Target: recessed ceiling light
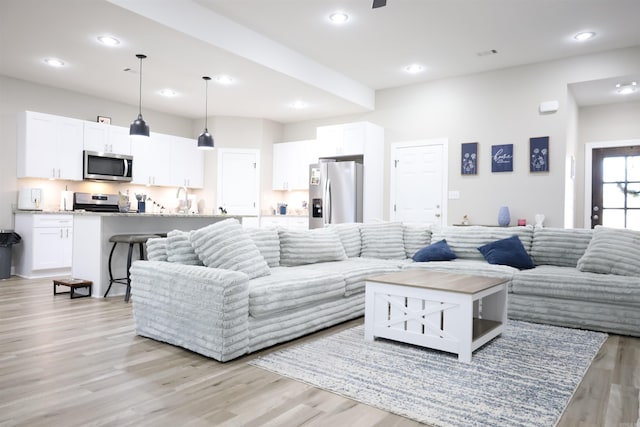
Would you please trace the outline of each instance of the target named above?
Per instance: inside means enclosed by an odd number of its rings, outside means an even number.
[[[177,94],[174,90],[167,88],[159,91],[160,95],[167,97],[173,97],[177,95]]]
[[[221,84],[228,85],[232,83],[233,83],[234,79],[229,76],[225,75],[215,76],[215,81]]]
[[[621,84],[620,83],[616,85],[617,91],[617,93],[624,95],[627,95],[637,91],[637,82],[633,81],[634,82]]]
[[[329,15],[329,20],[333,23],[338,24],[342,24],[348,21],[349,19],[349,15],[343,12],[338,11]]]
[[[47,64],[54,67],[62,67],[66,64],[61,60],[56,58],[47,58],[43,61]]]
[[[101,43],[108,46],[115,46],[120,44],[119,40],[111,36],[103,35],[105,36],[101,36],[97,37],[97,40]]]
[[[305,102],[298,100],[290,104],[291,107],[295,109],[302,109],[307,107],[307,105]]]
[[[581,41],[585,41],[595,37],[596,33],[594,32],[579,32],[581,33],[577,33],[574,37],[575,40]]]
[[[405,67],[404,70],[409,73],[414,74],[418,73],[424,70],[424,68],[422,65],[418,64],[412,64]]]

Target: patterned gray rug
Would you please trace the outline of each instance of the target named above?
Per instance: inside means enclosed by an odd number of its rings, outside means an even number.
[[[353,399],[366,404],[434,426],[554,426],[559,418],[607,335],[600,333],[514,321],[510,321],[503,335],[473,353],[472,364],[459,363],[456,355],[380,339],[373,342],[364,342],[364,327],[360,326],[255,359],[250,364]]]

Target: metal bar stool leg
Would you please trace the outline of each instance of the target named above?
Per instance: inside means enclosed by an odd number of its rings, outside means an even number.
[[[108,264],[109,278],[110,278],[109,283],[107,290],[104,295],[104,298],[106,298],[109,292],[114,281],[112,270],[112,259],[117,243],[115,241],[110,252]]]
[[[127,285],[125,297],[125,302],[128,302],[130,297],[131,285],[130,273],[130,269],[132,261],[132,254],[134,246],[134,243],[130,243],[129,245],[127,261],[127,265],[126,278]]]

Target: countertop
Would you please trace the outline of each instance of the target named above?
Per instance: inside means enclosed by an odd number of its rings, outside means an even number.
[[[125,213],[117,212],[89,212],[80,210],[76,211],[52,211],[30,210],[15,210],[14,214],[32,214],[55,215],[76,215],[101,216],[138,217],[136,218],[145,217],[169,217],[192,218],[232,218],[251,217],[251,215],[231,215],[209,214],[192,214],[170,213],[147,213],[129,212]]]

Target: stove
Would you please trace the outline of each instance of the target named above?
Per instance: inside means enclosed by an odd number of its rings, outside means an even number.
[[[88,193],[76,192],[73,196],[73,210],[84,210],[90,212],[119,212],[118,203],[120,197],[116,194],[110,194]]]

